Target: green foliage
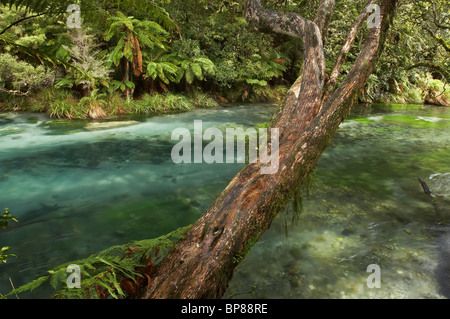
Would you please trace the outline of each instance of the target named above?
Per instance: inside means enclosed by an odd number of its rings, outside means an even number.
[[[24,17],[28,18],[35,14],[44,15],[26,20],[10,28],[0,38],[6,44],[1,49],[33,66],[40,62],[64,65],[67,71],[57,85],[65,88],[74,87],[78,84],[92,86],[89,90],[110,85],[109,94],[116,91],[123,92],[128,97],[133,94],[138,96],[147,93],[201,90],[205,92],[212,92],[228,101],[255,101],[280,98],[275,87],[289,87],[301,72],[302,58],[301,41],[277,34],[256,32],[249,28],[244,17],[244,2],[225,0],[212,1],[196,0],[187,1],[183,0],[157,1],[82,0],[78,2],[82,9],[83,25],[91,28],[90,36],[102,46],[103,52],[90,56],[93,62],[100,62],[105,56],[116,71],[108,82],[108,76],[95,77],[92,73],[100,67],[84,68],[78,65],[69,48],[74,46],[72,41],[68,38],[65,25],[65,9],[70,2],[8,0],[6,6],[0,6],[0,28],[6,28],[12,23]],[[406,0],[400,2],[400,7],[386,42],[384,53],[381,57],[378,66],[361,97],[365,101],[387,100],[392,99],[415,101],[424,96],[409,78],[415,74],[425,78],[428,71],[436,80],[448,81],[449,55],[448,13],[445,0]],[[350,28],[366,4],[366,0],[337,2],[332,19],[325,37],[326,70],[330,72]],[[263,5],[277,10],[295,12],[313,20],[319,1],[283,1],[267,0]],[[342,68],[338,83],[347,74],[359,51],[368,30],[363,26],[358,33]],[[7,83],[9,90],[21,83]]]
[[[123,92],[127,89],[133,89],[135,88],[135,84],[134,83],[130,81],[126,81],[122,82],[115,80],[114,80],[110,82],[108,88],[108,92],[111,93],[119,90]]]
[[[80,118],[85,118],[85,113],[78,108],[72,101],[64,99],[65,100],[57,100],[50,103],[49,107],[47,112],[51,117],[60,119],[63,118],[71,119]]]
[[[81,98],[77,105],[79,110],[85,110],[88,117],[94,119],[106,117],[108,115],[104,112],[103,107],[107,105],[106,96],[108,96],[104,93],[99,93],[99,89],[96,89],[91,92],[89,97],[85,97]]]
[[[138,100],[134,101],[128,105],[128,112],[142,114],[161,113],[183,111],[191,110],[195,108],[210,108],[217,107],[219,103],[206,94],[201,92],[195,92],[190,95],[168,93],[162,94],[145,94]]]
[[[256,239],[252,238],[254,239],[249,239],[243,250],[240,253],[233,257],[233,261],[235,264],[239,264],[245,257],[249,253],[251,249],[257,241],[257,239]]]
[[[136,284],[143,279],[149,278],[152,269],[159,261],[161,257],[167,253],[177,240],[181,238],[190,226],[187,226],[176,230],[170,233],[154,239],[147,239],[133,242],[129,244],[114,246],[83,259],[66,263],[48,271],[47,274],[29,283],[15,289],[2,297],[5,298],[14,294],[18,294],[36,289],[46,282],[50,284],[55,291],[54,298],[88,299],[106,298],[110,296],[115,299],[127,297],[132,292]],[[72,264],[80,266],[81,275],[81,288],[69,288],[67,284],[68,275],[67,271],[67,267]]]
[[[179,70],[177,75],[177,79],[182,80],[183,76],[188,84],[192,84],[196,79],[203,80],[207,76],[213,75],[215,71],[215,67],[212,61],[205,57],[194,58],[190,58],[186,56],[182,55],[178,55],[179,61],[178,59]]]
[[[80,85],[87,88],[89,91],[101,85],[107,87],[109,86],[109,74],[111,71],[105,64],[105,59],[100,57],[100,50],[97,50],[98,45],[94,43],[94,39],[92,35],[87,34],[87,31],[83,28],[70,30],[67,37],[70,41],[70,45],[66,46],[62,46],[69,54],[71,61],[71,68],[69,68],[66,76],[58,81],[55,86],[57,88],[71,88],[75,86]]]
[[[137,50],[144,48],[153,49],[156,47],[164,48],[167,40],[168,32],[156,22],[152,21],[142,21],[130,16],[126,16],[121,12],[117,12],[115,16],[110,16],[108,19],[109,28],[105,33],[105,40],[107,41],[114,40],[115,46],[110,54],[110,58],[115,66],[118,66],[121,59],[123,56],[127,61],[132,62]],[[139,40],[137,45],[135,39]]]
[[[132,112],[147,114],[151,113],[175,111],[190,110],[194,108],[193,104],[186,96],[168,93],[169,94],[152,94],[154,95],[147,94],[143,95],[140,100],[133,103],[133,107]]]
[[[16,218],[10,214],[9,209],[5,207],[4,211],[0,217],[0,230],[4,229],[8,227],[10,221],[13,221],[18,222]],[[4,247],[0,247],[0,263],[6,263],[9,256],[10,257],[15,256],[14,254],[7,254],[8,250],[9,252],[10,247],[6,246]]]
[[[176,76],[175,80],[178,82],[184,78],[188,84],[192,84],[196,80],[204,80],[204,78],[215,74],[215,64],[208,58],[202,54],[198,42],[193,40],[176,40],[173,46],[173,53],[166,55],[164,59],[169,61],[177,67]]]
[[[186,56],[191,60],[203,56],[209,59],[214,66],[214,72],[207,75],[208,81],[196,83],[197,86],[214,91],[231,101],[269,98],[270,86],[287,71],[288,57],[278,49],[275,39],[280,37],[253,31],[249,28],[243,16],[244,4],[234,1],[187,1],[175,0],[165,6],[167,10],[173,18],[179,24],[183,39],[174,42],[172,48],[173,54],[180,55],[186,61]],[[186,82],[193,82],[197,79],[196,74],[202,76],[198,67],[189,67],[189,62],[185,62],[183,66]]]
[[[200,92],[194,92],[191,98],[193,104],[195,108],[213,108],[219,106],[218,102],[207,94]]]
[[[4,215],[0,215],[0,229],[4,229],[8,226],[10,221],[14,221],[17,222],[17,219],[13,216],[10,213],[8,208],[5,208],[3,214]]]
[[[54,79],[54,73],[41,65],[36,67],[24,61],[20,61],[15,57],[8,53],[0,54],[0,86],[6,89],[28,91],[40,87],[50,85]]]
[[[401,103],[422,103],[427,101],[428,92],[434,90],[428,86],[431,80],[436,80],[440,89],[435,91],[436,95],[446,94],[442,84],[448,82],[450,65],[450,54],[445,45],[450,40],[449,25],[445,26],[445,22],[448,21],[448,1],[436,0],[426,0],[420,1],[406,0],[401,2],[392,26],[386,40],[384,52],[371,79],[368,84],[368,91],[371,91],[370,101]],[[441,102],[448,105],[444,98]]]
[[[145,77],[151,78],[154,80],[158,79],[167,84],[171,82],[176,82],[177,78],[178,71],[178,67],[174,64],[170,62],[160,61],[161,62],[149,61],[147,64],[146,70]]]

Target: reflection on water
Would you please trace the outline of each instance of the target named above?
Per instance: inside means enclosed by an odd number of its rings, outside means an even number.
[[[239,298],[449,298],[450,237],[449,214],[450,149],[448,145],[450,109],[430,107],[408,109],[383,107],[358,109],[342,124],[330,147],[323,155],[313,176],[309,194],[301,192],[301,211],[289,204],[239,266],[224,297]],[[18,255],[0,266],[0,293],[10,291],[9,276],[17,287],[40,276],[48,269],[71,260],[82,258],[113,245],[158,236],[195,221],[241,168],[243,164],[190,164],[176,165],[171,162],[170,151],[175,142],[170,140],[172,129],[179,127],[193,128],[193,121],[201,118],[204,127],[245,127],[268,121],[274,111],[271,106],[249,105],[146,118],[135,118],[135,125],[92,131],[85,130],[86,121],[68,122],[55,122],[40,114],[0,114],[0,205],[8,208],[20,221],[0,233],[0,245],[12,247],[10,252]],[[381,288],[368,288],[366,284],[369,264],[379,264],[381,271]],[[434,199],[424,194],[418,181],[418,176],[426,181],[433,193],[448,196]],[[32,297],[47,297],[35,291]]]

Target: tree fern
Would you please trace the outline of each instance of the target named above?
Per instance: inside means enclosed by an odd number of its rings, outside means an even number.
[[[176,81],[176,76],[178,69],[176,65],[169,62],[156,62],[150,61],[147,65],[147,70],[145,76],[154,80],[159,79],[166,84],[170,84],[168,83]]]

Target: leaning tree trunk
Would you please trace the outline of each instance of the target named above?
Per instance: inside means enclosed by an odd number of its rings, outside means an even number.
[[[239,256],[268,229],[276,215],[290,199],[293,193],[313,169],[349,110],[356,94],[362,89],[373,69],[382,48],[382,44],[393,14],[397,0],[381,0],[381,26],[369,29],[366,40],[352,68],[339,86],[335,88],[336,79],[325,82],[325,63],[322,36],[334,6],[334,0],[321,0],[316,19],[312,22],[294,13],[280,13],[262,7],[259,0],[246,0],[246,18],[249,24],[262,31],[266,30],[290,35],[302,39],[304,46],[303,72],[300,78],[294,83],[272,121],[270,127],[279,129],[279,170],[273,174],[260,174],[260,164],[250,164],[237,174],[218,198],[194,224],[172,250],[157,266],[155,272],[151,274],[152,280],[148,287],[143,288],[141,298],[221,298],[237,265],[235,257]],[[355,23],[347,38],[335,68],[339,69],[358,29],[369,13],[363,12]],[[376,1],[370,0],[368,4]]]

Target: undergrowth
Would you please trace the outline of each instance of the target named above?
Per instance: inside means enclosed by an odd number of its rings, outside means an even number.
[[[0,96],[0,111],[46,112],[50,117],[60,119],[95,119],[127,114],[158,114],[177,111],[183,111],[192,110],[196,108],[211,108],[219,106],[219,103],[212,97],[205,93],[199,92],[194,92],[187,95],[183,94],[167,93],[145,94],[137,98],[127,100],[115,92],[108,94],[101,93],[94,90],[90,96],[81,98],[69,90],[52,88],[47,87],[42,89],[27,96],[9,96],[4,94]]]

